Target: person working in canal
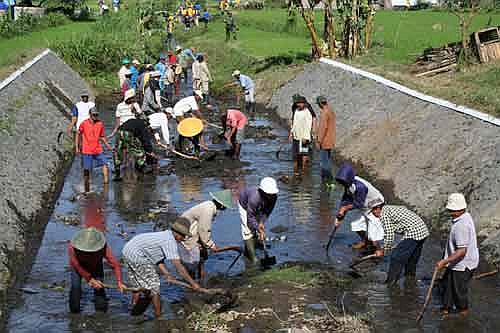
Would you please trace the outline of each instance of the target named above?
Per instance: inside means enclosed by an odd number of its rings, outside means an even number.
[[[71,284],[69,296],[69,308],[72,313],[79,313],[81,310],[80,300],[81,302],[82,289],[81,282],[83,277],[90,287],[94,288],[94,301],[96,311],[107,312],[107,299],[103,283],[104,274],[103,265],[103,259],[106,259],[112,268],[116,278],[118,288],[122,293],[126,287],[122,281],[121,267],[118,261],[114,256],[110,248],[107,244],[104,233],[93,227],[89,227],[81,230],[76,233],[68,245],[69,262],[71,269]]]
[[[372,214],[371,209],[367,204],[379,198],[380,202],[385,202],[383,195],[370,183],[364,179],[356,175],[352,165],[348,163],[343,163],[338,170],[335,178],[337,182],[344,187],[344,193],[340,203],[340,207],[337,212],[334,226],[339,227],[345,217],[346,213],[352,210],[358,210],[362,215],[351,223],[351,230],[359,235],[361,241],[351,246],[355,249],[361,249],[369,246],[369,241],[376,242],[383,240],[384,236],[383,226],[381,224],[380,219]]]
[[[372,213],[376,217],[380,219],[384,230],[384,245],[383,249],[377,246],[376,255],[382,257],[390,253],[391,255],[390,265],[386,283],[390,286],[398,284],[403,267],[405,268],[405,273],[406,281],[416,280],[416,268],[421,255],[422,249],[425,241],[429,235],[429,231],[423,219],[405,206],[387,205],[379,198],[377,198],[373,201],[368,203]],[[402,234],[402,239],[394,249],[392,247],[396,234]]]
[[[277,200],[278,188],[276,181],[270,177],[266,177],[261,180],[259,187],[246,187],[240,191],[238,206],[240,215],[242,236],[245,244],[245,255],[252,264],[256,264],[257,260],[255,249],[257,240],[261,241],[265,241],[265,224],[268,218],[271,214],[275,206]]]
[[[332,179],[332,152],[335,146],[336,134],[336,115],[331,109],[326,98],[323,96],[317,96],[317,103],[320,109],[320,117],[317,135],[316,146],[320,151],[320,161],[321,177],[329,183]]]
[[[77,102],[73,107],[71,112],[72,116],[70,125],[68,127],[68,133],[72,133],[73,129],[78,130],[82,122],[90,117],[90,110],[95,107],[95,103],[89,100],[89,95],[86,91],[81,94],[81,101]]]
[[[239,86],[243,91],[245,98],[245,111],[247,114],[251,113],[255,111],[255,103],[254,88],[255,86],[253,80],[249,76],[242,74],[239,70],[235,70],[232,75],[234,81],[229,83],[223,86],[226,87]],[[239,93],[237,100],[239,104]]]
[[[208,257],[209,251],[216,254],[220,249],[213,240],[211,230],[217,214],[219,211],[223,211],[227,208],[232,208],[232,201],[231,190],[224,190],[219,192],[209,193],[212,199],[201,203],[185,211],[181,216],[187,219],[190,223],[190,232],[192,236],[185,239],[179,249],[183,262],[194,278],[197,274],[201,282],[205,276],[204,264]],[[240,248],[234,247],[235,250]]]
[[[466,316],[469,312],[469,304],[468,299],[469,283],[472,278],[474,270],[478,267],[479,261],[479,253],[477,245],[477,237],[474,222],[469,212],[467,212],[467,204],[464,196],[460,193],[454,193],[449,196],[446,207],[452,219],[452,224],[446,246],[444,258],[436,263],[436,268],[441,269],[445,268],[445,272],[442,281],[443,292],[442,297],[442,313],[446,315],[455,308],[461,316]]]
[[[230,108],[222,113],[220,117],[221,119],[222,126],[224,129],[224,136],[229,144],[232,146],[232,159],[239,160],[240,156],[241,144],[244,139],[245,126],[247,125],[248,121],[246,116],[237,108]]]
[[[188,220],[184,218],[179,218],[171,225],[171,230],[167,230],[160,232],[144,233],[136,236],[126,243],[122,252],[124,261],[128,271],[129,283],[134,287],[146,290],[145,296],[153,299],[152,300],[156,317],[161,316],[160,281],[160,276],[158,270],[165,278],[167,282],[175,279],[166,268],[165,261],[170,261],[176,269],[179,274],[189,283],[192,289],[199,290],[200,286],[193,280],[180,260],[178,249],[179,243],[192,236],[189,230],[190,224]],[[139,300],[140,294],[137,292],[133,294],[132,304],[135,306]]]
[[[299,95],[293,103],[298,106],[292,114],[292,119],[289,136],[289,140],[292,144],[293,157],[294,161],[294,169],[295,173],[299,173],[299,170],[304,170],[309,162],[311,151],[311,147],[312,139],[315,134],[316,122],[316,116],[306,106],[308,103],[305,97]]]
[[[120,126],[130,119],[136,118],[141,116],[142,110],[136,100],[136,95],[135,90],[131,89],[125,93],[123,101],[117,105],[115,115],[115,125],[109,137],[114,136],[118,130]]]
[[[90,174],[93,167],[102,167],[103,176],[105,185],[109,182],[108,168],[106,159],[103,153],[101,142],[110,150],[113,150],[106,137],[103,123],[99,119],[99,113],[95,107],[89,110],[90,118],[82,122],[75,137],[76,154],[82,153],[83,167],[84,189],[86,193],[90,191]]]

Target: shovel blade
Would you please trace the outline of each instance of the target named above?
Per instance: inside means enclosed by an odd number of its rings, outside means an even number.
[[[139,316],[143,314],[146,311],[150,304],[152,300],[152,298],[150,297],[144,296],[142,294],[138,301],[133,307],[131,310],[131,315],[134,316]]]
[[[275,256],[267,256],[262,259],[261,260],[261,266],[265,268],[268,268],[275,265],[277,263],[276,258]]]

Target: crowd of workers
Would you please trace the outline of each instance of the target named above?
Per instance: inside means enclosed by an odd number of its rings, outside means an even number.
[[[219,116],[222,137],[231,145],[231,158],[239,159],[248,117],[255,112],[255,86],[252,79],[238,70],[233,71],[231,81],[225,87],[237,86],[245,99],[245,107],[234,106],[218,111],[210,103],[210,84],[212,77],[207,64],[207,54],[199,53],[194,47],[183,49],[178,44],[173,50],[160,55],[156,64],[142,64],[137,60],[123,59],[118,75],[123,100],[116,106],[115,127],[107,137],[95,105],[85,93],[72,111],[73,117],[69,130],[76,128],[76,152],[82,154],[85,190],[89,192],[91,169],[98,167],[102,168],[105,183],[109,181],[107,163],[104,157],[102,145],[113,152],[113,181],[120,181],[125,162],[132,158],[137,172],[145,172],[158,161],[157,150],[165,149],[185,157],[198,158],[206,147],[203,132],[209,121],[208,114]],[[423,219],[407,207],[386,202],[382,192],[368,181],[357,175],[352,165],[348,163],[341,164],[334,177],[332,173],[332,156],[336,141],[336,115],[325,96],[318,96],[316,100],[319,116],[304,96],[295,94],[292,101],[289,138],[294,158],[295,173],[303,173],[310,163],[311,153],[315,146],[319,151],[321,175],[324,182],[335,182],[343,187],[344,193],[333,226],[337,229],[351,210],[357,210],[361,214],[351,222],[351,230],[359,236],[359,242],[353,245],[353,249],[364,249],[380,258],[390,254],[391,260],[386,282],[392,286],[399,282],[403,269],[407,280],[415,279],[416,270],[429,230]],[[136,306],[144,296],[152,301],[157,316],[161,315],[160,288],[160,275],[164,276],[167,282],[176,281],[165,265],[164,260],[171,261],[179,274],[195,290],[203,290],[200,284],[204,279],[204,264],[209,254],[221,251],[212,238],[211,229],[218,212],[232,207],[231,190],[210,193],[211,200],[200,203],[181,214],[167,230],[137,235],[125,245],[122,252],[124,265],[128,273],[128,284],[135,288],[132,305]],[[443,313],[456,309],[462,316],[468,313],[468,286],[479,260],[475,228],[464,197],[461,193],[452,193],[445,206],[453,220],[444,256],[435,266],[446,271],[443,280]],[[95,291],[95,297],[105,299],[102,262],[104,258],[113,266],[119,290],[123,291],[127,288],[122,279],[120,265],[107,245],[104,233],[96,228],[86,228],[77,233],[69,245],[70,261],[72,269],[70,307],[72,312],[80,312],[81,279],[84,278]],[[258,263],[256,249],[265,238],[265,225],[277,202],[279,189],[276,180],[265,176],[258,185],[240,190],[238,202],[244,251],[249,266]],[[394,247],[395,234],[402,234],[402,240]],[[107,140],[114,136],[114,148]],[[190,147],[185,147],[186,141],[190,141]],[[239,246],[229,249],[239,251]],[[169,128],[175,123],[175,131]]]

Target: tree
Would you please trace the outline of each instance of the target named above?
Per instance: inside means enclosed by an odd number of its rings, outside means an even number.
[[[371,42],[371,36],[373,29],[373,17],[375,13],[373,0],[338,0],[337,2],[338,12],[342,29],[342,52],[345,57],[351,58],[356,56],[361,53],[363,49],[369,49]]]
[[[332,0],[323,0],[325,25],[324,32],[324,39],[328,47],[329,57],[333,59],[337,56],[336,44],[335,25],[335,21],[333,13],[333,4]]]
[[[473,18],[478,12],[481,0],[443,0],[444,7],[448,9],[451,13],[458,17],[460,30],[462,51],[462,55],[467,62],[469,58],[468,46],[469,34],[469,29],[472,22]]]
[[[312,47],[312,56],[314,59],[318,59],[323,56],[323,50],[321,46],[321,38],[319,38],[317,30],[315,26],[315,17],[314,8],[319,4],[321,0],[292,0],[297,7],[303,19],[310,34]]]

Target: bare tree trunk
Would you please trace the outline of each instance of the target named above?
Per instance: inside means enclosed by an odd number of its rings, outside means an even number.
[[[392,9],[392,0],[384,0],[384,9]]]
[[[312,57],[315,59],[319,59],[323,54],[320,42],[320,39],[316,30],[314,23],[315,16],[313,7],[309,8],[305,8],[300,0],[299,1],[300,7],[299,7],[301,15],[303,18],[311,37],[312,47]]]
[[[373,26],[374,8],[372,3],[370,6],[370,10],[369,14],[367,18],[365,29],[365,45],[364,45],[366,50],[370,48],[371,46],[371,39],[373,30]]]
[[[326,27],[327,32],[325,40],[328,46],[328,50],[330,58],[334,59],[337,54],[336,47],[335,24],[333,13],[332,3],[331,0],[327,0],[323,2],[324,6],[325,15]]]

